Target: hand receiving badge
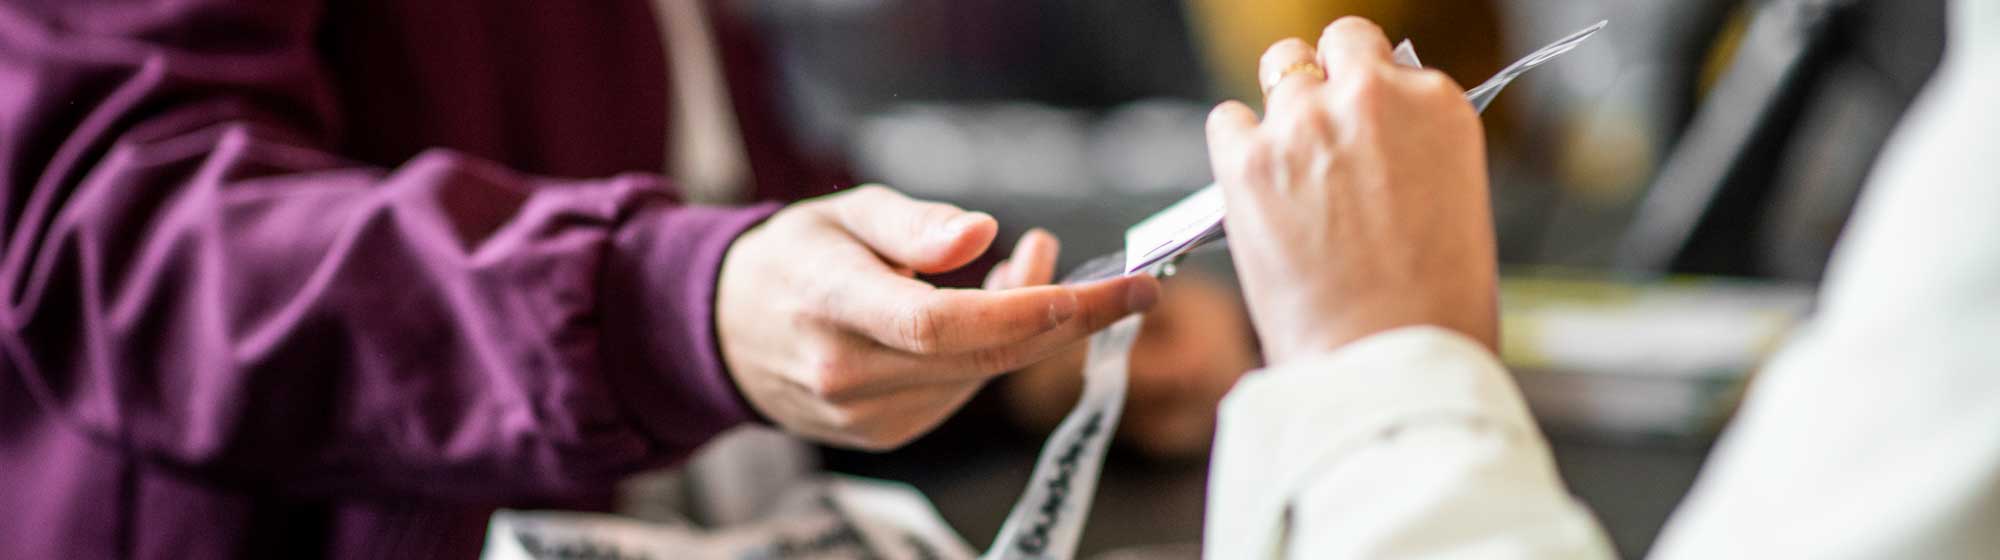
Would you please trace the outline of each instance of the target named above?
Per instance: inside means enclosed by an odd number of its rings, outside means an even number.
[[[1211,113],[1208,129],[1212,163],[1228,207],[1226,227],[1235,236],[1263,241],[1233,245],[1232,254],[1268,362],[1279,363],[1298,355],[1326,351],[1375,332],[1408,325],[1436,325],[1458,330],[1493,347],[1497,342],[1497,271],[1481,124],[1461,89],[1442,73],[1397,65],[1381,29],[1361,18],[1344,18],[1329,25],[1316,47],[1294,39],[1275,44],[1261,59],[1268,111],[1261,119],[1243,103],[1225,102]],[[1280,71],[1307,63],[1321,65],[1324,74]]]

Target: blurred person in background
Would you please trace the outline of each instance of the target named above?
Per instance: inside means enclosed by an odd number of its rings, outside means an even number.
[[[836,192],[839,174],[793,150],[775,113],[756,39],[718,4],[689,1],[448,5],[436,2],[79,2],[22,0],[0,3],[0,288],[0,508],[0,557],[472,557],[494,506],[601,507],[619,476],[678,461],[722,430],[759,419],[823,443],[875,449],[894,447],[940,422],[993,375],[1026,366],[1159,299],[1158,284],[1143,278],[1051,287],[1055,239],[1031,233],[990,277],[995,290],[942,290],[916,277],[972,264],[997,237],[993,218],[874,187]],[[795,201],[703,207],[689,202]]]
[[[1268,94],[1264,116],[1235,101],[1218,106],[1210,117],[1211,159],[1225,191],[1234,261],[1270,367],[1243,378],[1224,403],[1213,469],[1205,550],[1210,558],[1460,557],[1521,558],[1612,557],[1610,545],[1592,515],[1565,491],[1542,435],[1497,358],[1496,254],[1480,125],[1455,84],[1435,71],[1397,67],[1379,27],[1351,17],[1331,24],[1315,46],[1294,39],[1269,48],[1258,73]],[[1999,548],[2000,498],[1992,487],[2000,472],[2000,354],[1991,343],[2000,332],[2000,226],[1994,162],[2000,161],[2000,114],[1990,101],[2000,87],[2000,1],[1960,0],[1952,3],[1944,62],[1873,168],[1872,185],[1834,260],[1816,317],[1754,382],[1743,410],[1653,552],[1657,557],[1977,558]]]

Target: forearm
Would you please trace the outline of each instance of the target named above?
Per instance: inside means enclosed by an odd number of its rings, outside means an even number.
[[[51,415],[150,457],[198,469],[219,469],[235,480],[279,479],[307,488],[318,478],[384,491],[503,493],[602,482],[622,472],[671,459],[746,416],[715,356],[710,316],[714,270],[729,239],[761,212],[675,208],[648,177],[544,186],[450,154],[432,154],[385,176],[356,169],[303,171],[232,183],[153,175],[112,162],[95,169],[104,182],[79,190],[74,202],[39,241],[13,300],[14,361]],[[256,141],[231,132],[220,143],[254,145]],[[242,167],[272,164],[250,156]]]
[[[1211,482],[1207,551],[1211,557],[1290,557],[1313,558],[1443,555],[1506,558],[1611,557],[1609,546],[1592,516],[1566,492],[1556,473],[1546,445],[1506,373],[1484,347],[1463,336],[1436,327],[1414,327],[1375,334],[1328,354],[1303,357],[1245,377],[1224,402]]]

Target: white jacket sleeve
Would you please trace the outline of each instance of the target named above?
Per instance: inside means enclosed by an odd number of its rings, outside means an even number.
[[[1768,557],[1813,558],[1990,558],[2000,550],[2000,368],[2000,137],[2000,1],[1970,0],[1953,3],[1945,60],[1880,157],[1866,195],[1833,261],[1816,319],[1751,386],[1748,399],[1654,551],[1661,558]]]
[[[1373,335],[1326,355],[1302,359],[1244,377],[1223,402],[1210,484],[1204,551],[1207,558],[1366,558],[1440,556],[1459,558],[1611,558],[1609,542],[1586,509],[1569,495],[1558,478],[1547,447],[1505,371],[1486,348],[1455,332],[1432,327],[1411,327]]]

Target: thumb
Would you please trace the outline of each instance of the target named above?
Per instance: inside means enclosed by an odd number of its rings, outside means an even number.
[[[948,204],[914,200],[881,185],[866,185],[828,197],[825,201],[829,217],[873,251],[896,266],[922,273],[939,273],[962,267],[981,255],[993,241],[997,233],[997,222],[989,215],[979,212],[970,212]]]

